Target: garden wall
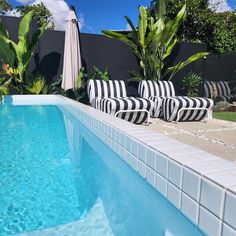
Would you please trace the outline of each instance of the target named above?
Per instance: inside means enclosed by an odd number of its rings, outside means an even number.
[[[100,69],[108,68],[112,79],[120,79],[128,81],[130,71],[139,71],[139,66],[134,56],[130,52],[128,47],[122,43],[114,39],[110,39],[102,35],[86,34],[81,34],[81,46],[83,62],[84,67],[88,70],[95,64]],[[48,82],[49,82],[57,78],[62,74],[63,62],[64,41],[65,33],[62,31],[53,31],[47,30],[40,40],[37,50],[36,49],[34,60],[31,65],[32,71],[37,71],[45,76]],[[200,60],[190,65],[178,73],[173,80],[178,94],[181,93],[182,80],[185,74],[190,70],[191,70],[201,75],[206,79],[211,80],[225,80],[229,81],[236,80],[236,54],[230,54],[226,55],[210,55],[204,60]],[[170,59],[169,64],[173,65],[180,61],[184,60],[193,54],[202,51],[206,51],[207,49],[206,44],[179,43],[175,49],[174,55]],[[17,31],[19,22],[19,18],[3,16],[0,16],[0,19],[7,28],[11,37],[15,40],[17,39]],[[134,83],[129,86],[128,90],[130,95],[136,95],[136,87],[138,85]],[[36,29],[36,23],[33,21],[32,29]]]

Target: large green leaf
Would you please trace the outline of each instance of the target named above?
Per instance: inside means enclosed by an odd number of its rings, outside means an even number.
[[[176,33],[179,28],[179,27],[183,21],[184,17],[186,13],[186,4],[184,4],[184,5],[180,11],[175,18],[174,21],[169,20],[163,32],[163,41],[166,46],[170,44],[173,38],[176,34]]]
[[[23,44],[26,44],[28,38],[27,37],[30,29],[30,25],[33,15],[33,11],[30,11],[26,14],[25,15],[20,22],[18,30],[18,34],[19,44],[22,44],[23,47]]]
[[[147,28],[147,11],[145,7],[144,6],[140,6],[139,9],[139,23],[138,28],[139,38],[140,44],[141,44],[144,49],[146,45],[145,44],[145,36]]]
[[[9,37],[8,33],[4,25],[0,22],[0,35],[4,35],[5,37]]]
[[[196,54],[195,54],[189,57],[186,61],[178,63],[176,66],[170,67],[167,69],[166,73],[167,74],[165,75],[170,74],[169,80],[170,79],[174,78],[173,77],[177,72],[185,67],[191,63],[193,63],[193,62],[202,58],[210,54],[206,52],[201,52]]]
[[[9,64],[12,68],[14,66],[15,58],[13,52],[12,52],[8,42],[7,43],[5,39],[0,36],[0,61],[3,63]]]
[[[40,39],[44,32],[46,28],[47,24],[44,24],[40,27],[39,27],[37,31],[33,34],[30,45],[29,46],[29,50],[31,50],[35,47],[38,42],[39,38]]]
[[[11,79],[0,78],[0,96],[3,95],[8,95],[10,92],[9,88],[11,81]]]

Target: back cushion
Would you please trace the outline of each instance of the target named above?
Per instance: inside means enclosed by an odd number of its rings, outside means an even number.
[[[230,88],[228,82],[224,81],[218,81],[216,84],[217,90],[217,94],[220,96],[231,96]]]
[[[91,103],[94,98],[99,97],[109,98],[120,97],[127,97],[127,93],[126,88],[124,81],[118,80],[111,80],[107,81],[97,80],[89,80],[87,88],[87,90],[90,102]]]
[[[217,96],[230,96],[231,94],[230,88],[228,82],[224,81],[217,81],[219,82],[211,81],[204,81],[204,96],[209,97],[207,98],[212,98],[213,94]],[[216,90],[215,92],[213,91]]]
[[[215,82],[211,81],[205,81],[203,82],[204,88],[204,97],[211,98],[212,98],[213,94],[214,86]]]
[[[155,96],[158,97],[174,97],[175,95],[175,90],[172,82],[170,81],[158,81],[144,80],[139,83],[138,94],[139,92],[140,97],[148,99]]]

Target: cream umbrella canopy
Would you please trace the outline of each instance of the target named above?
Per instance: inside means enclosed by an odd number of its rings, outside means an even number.
[[[71,9],[66,20],[65,42],[64,50],[64,54],[63,71],[62,84],[61,86],[65,91],[70,89],[75,90],[76,88],[76,82],[79,71],[81,69],[82,65],[81,61],[80,44],[79,36],[78,21],[75,12]]]

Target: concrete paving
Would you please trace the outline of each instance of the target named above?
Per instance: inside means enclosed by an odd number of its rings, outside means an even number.
[[[236,162],[236,122],[225,121],[216,119],[210,119],[207,123],[201,122],[181,122],[177,123],[168,122],[158,119],[152,119],[151,122],[152,122],[147,128],[158,132],[190,145],[198,148],[223,158],[231,161]]]

